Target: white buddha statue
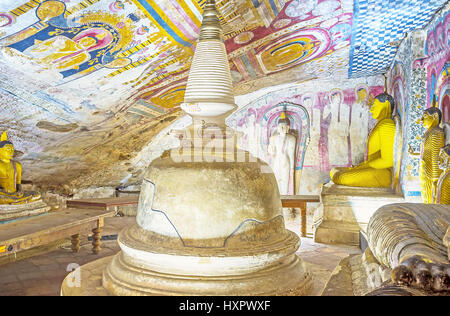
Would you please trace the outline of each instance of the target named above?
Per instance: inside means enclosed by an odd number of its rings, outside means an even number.
[[[295,160],[296,138],[295,136],[289,133],[290,124],[283,111],[278,122],[276,133],[270,137],[269,141],[268,152],[271,158],[271,166],[275,175],[281,195],[290,195],[294,194],[294,178]]]

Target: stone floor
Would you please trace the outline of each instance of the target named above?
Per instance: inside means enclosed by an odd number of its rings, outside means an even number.
[[[55,249],[41,253],[36,253],[30,257],[22,255],[23,259],[17,260],[13,257],[4,258],[0,263],[0,296],[18,295],[23,296],[59,296],[61,283],[67,274],[78,266],[103,257],[115,254],[119,248],[116,240],[102,240],[102,251],[97,256],[91,252],[91,245],[86,236],[83,236],[80,252],[75,254],[70,250],[70,241],[63,243]],[[310,238],[302,238],[302,243],[298,253],[310,267],[314,276],[314,286],[312,295],[321,295],[334,270],[342,260],[350,255],[361,253],[357,247],[317,244]],[[105,220],[105,226],[102,235],[105,236],[117,234],[124,227],[130,225],[135,221],[135,217],[114,217]],[[351,295],[351,288],[336,288],[332,293],[336,295]],[[299,227],[296,221],[286,223],[287,228],[299,234]]]

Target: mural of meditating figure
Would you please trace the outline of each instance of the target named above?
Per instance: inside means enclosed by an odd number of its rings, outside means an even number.
[[[357,187],[383,187],[387,188],[391,186],[391,169],[393,166],[393,148],[395,136],[395,124],[391,117],[394,103],[393,97],[386,93],[382,93],[376,97],[370,111],[377,123],[370,133],[367,143],[367,160],[356,166],[348,167],[341,167],[333,168],[330,173],[331,180],[336,184]]]
[[[64,36],[56,36],[44,41],[36,41],[34,45],[24,50],[23,53],[38,60],[43,65],[55,70],[62,71],[70,69],[79,69],[80,65],[90,60],[91,58],[90,51],[97,50],[106,47],[113,41],[113,35],[109,32],[99,28],[94,28],[80,33],[80,34],[71,39]]]
[[[296,141],[296,137],[289,133],[290,123],[286,117],[285,112],[282,112],[279,119],[276,132],[269,138],[268,152],[271,157],[271,165],[278,183],[279,190],[281,195],[293,194],[295,161]]]
[[[12,143],[8,141],[6,131],[1,135],[0,142],[0,204],[21,204],[35,201],[40,199],[40,194],[35,192],[23,192],[21,188],[21,183],[22,167],[20,163],[12,160],[14,155],[14,147]]]
[[[419,172],[421,187],[422,202],[428,204],[435,203],[437,184],[442,171],[439,167],[439,156],[441,148],[445,145],[445,137],[443,128],[439,126],[442,119],[442,114],[440,110],[434,106],[425,110],[421,120],[423,125],[427,130],[423,138],[421,145],[420,153],[414,152],[410,146],[409,149],[409,154],[412,156],[420,156],[420,167]]]

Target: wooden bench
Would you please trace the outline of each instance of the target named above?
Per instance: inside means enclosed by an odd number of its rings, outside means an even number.
[[[93,252],[97,255],[100,251],[101,230],[104,225],[104,218],[114,216],[115,212],[110,210],[90,209],[62,209],[57,211],[21,220],[0,224],[0,256],[3,256],[39,246],[71,236],[72,252],[78,252],[80,248],[80,234],[83,233],[93,232]]]
[[[109,210],[112,208],[115,208],[121,206],[138,205],[139,197],[138,195],[133,195],[129,196],[121,197],[99,198],[78,199],[72,200],[67,200],[65,205],[69,208],[89,208]]]
[[[301,236],[305,238],[307,234],[306,231],[306,209],[307,203],[316,203],[320,202],[320,196],[312,195],[282,195],[281,197],[282,207],[291,208],[299,208],[301,216]]]

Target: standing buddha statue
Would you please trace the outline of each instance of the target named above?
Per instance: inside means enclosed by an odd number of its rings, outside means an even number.
[[[382,187],[386,188],[390,187],[392,182],[391,169],[393,166],[393,148],[395,136],[395,124],[391,117],[394,103],[393,97],[386,93],[382,93],[376,97],[370,111],[373,117],[378,122],[369,135],[367,145],[367,160],[356,166],[348,167],[341,167],[333,168],[330,173],[331,179],[335,184],[356,187]]]
[[[442,114],[438,107],[430,107],[424,111],[421,121],[423,125],[427,130],[422,140],[420,153],[415,153],[409,145],[409,153],[413,156],[420,156],[420,165],[419,174],[420,178],[422,199],[423,203],[430,204],[436,202],[436,195],[437,183],[442,172],[442,171],[439,167],[439,156],[441,148],[445,145],[445,138],[444,131],[440,126]]]
[[[0,142],[0,204],[22,204],[35,201],[40,199],[40,194],[35,192],[23,192],[21,186],[21,181],[22,167],[20,163],[13,160],[12,159],[14,155],[14,147],[12,143],[8,141],[6,131],[1,135]]]
[[[295,160],[296,138],[295,136],[289,133],[290,128],[290,124],[289,120],[286,116],[285,112],[282,112],[277,126],[277,131],[269,140],[268,152],[272,159],[272,168],[278,183],[280,194],[285,195],[290,195],[294,194],[294,183]]]

